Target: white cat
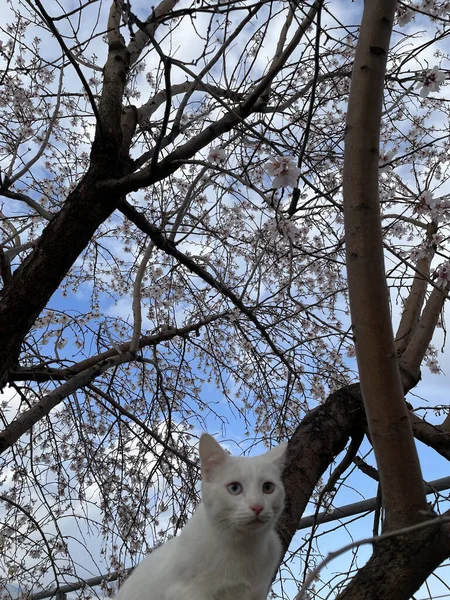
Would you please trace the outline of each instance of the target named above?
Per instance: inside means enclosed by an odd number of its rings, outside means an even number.
[[[121,589],[116,600],[265,600],[281,556],[281,544],[275,530],[275,524],[283,509],[284,493],[281,476],[287,444],[282,444],[259,456],[253,457],[233,457],[227,454],[209,434],[201,436],[199,448],[202,476],[202,501],[180,535],[153,552],[137,567]]]

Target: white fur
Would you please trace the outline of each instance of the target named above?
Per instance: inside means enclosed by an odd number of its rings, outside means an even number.
[[[200,441],[200,454],[202,470],[202,502],[179,536],[168,541],[165,545],[151,553],[135,570],[120,590],[116,600],[265,600],[281,555],[281,544],[275,530],[275,524],[283,509],[284,495],[281,477],[286,444],[279,445],[260,457],[230,457],[210,435],[204,434]],[[231,494],[227,486],[234,482],[241,483],[242,491],[236,495]],[[272,482],[275,486],[272,493],[265,493],[262,486],[266,482]],[[258,511],[263,507],[257,518],[255,507]]]

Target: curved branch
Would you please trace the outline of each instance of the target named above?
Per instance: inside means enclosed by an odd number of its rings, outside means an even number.
[[[48,221],[52,219],[54,215],[41,206],[34,200],[30,197],[20,192],[13,192],[7,189],[0,188],[0,196],[16,200],[23,202],[36,211],[37,213]]]

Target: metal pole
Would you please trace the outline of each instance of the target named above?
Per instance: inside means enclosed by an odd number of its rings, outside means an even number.
[[[351,516],[365,512],[370,512],[376,509],[377,502],[377,498],[371,498],[366,500],[343,506],[339,508],[335,508],[330,512],[325,511],[318,513],[317,518],[314,515],[305,517],[300,520],[298,529],[304,529],[316,525]],[[450,488],[450,477],[445,477],[425,484],[425,490],[427,495],[442,491]]]

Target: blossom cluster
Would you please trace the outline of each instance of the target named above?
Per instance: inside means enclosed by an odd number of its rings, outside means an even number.
[[[446,0],[439,2],[435,0],[423,0],[407,5],[401,3],[397,9],[397,22],[400,27],[404,27],[414,19],[416,14],[426,14],[433,18],[441,18],[448,19],[450,12],[450,2]]]
[[[302,172],[297,165],[296,157],[289,155],[287,156],[283,156],[271,157],[265,165],[265,169],[270,176],[274,178],[272,181],[272,187],[276,188],[285,187],[296,187],[298,178]]]
[[[419,196],[417,200],[416,211],[419,215],[426,215],[431,217],[433,221],[437,223],[445,220],[450,217],[450,200],[446,197],[434,198],[433,192],[429,190],[424,190]]]
[[[436,92],[440,91],[440,86],[446,80],[446,75],[444,71],[440,70],[438,66],[434,66],[433,68],[424,72],[419,78],[419,80],[416,85],[416,89],[421,88],[420,92],[420,96],[426,98],[430,92]]]

